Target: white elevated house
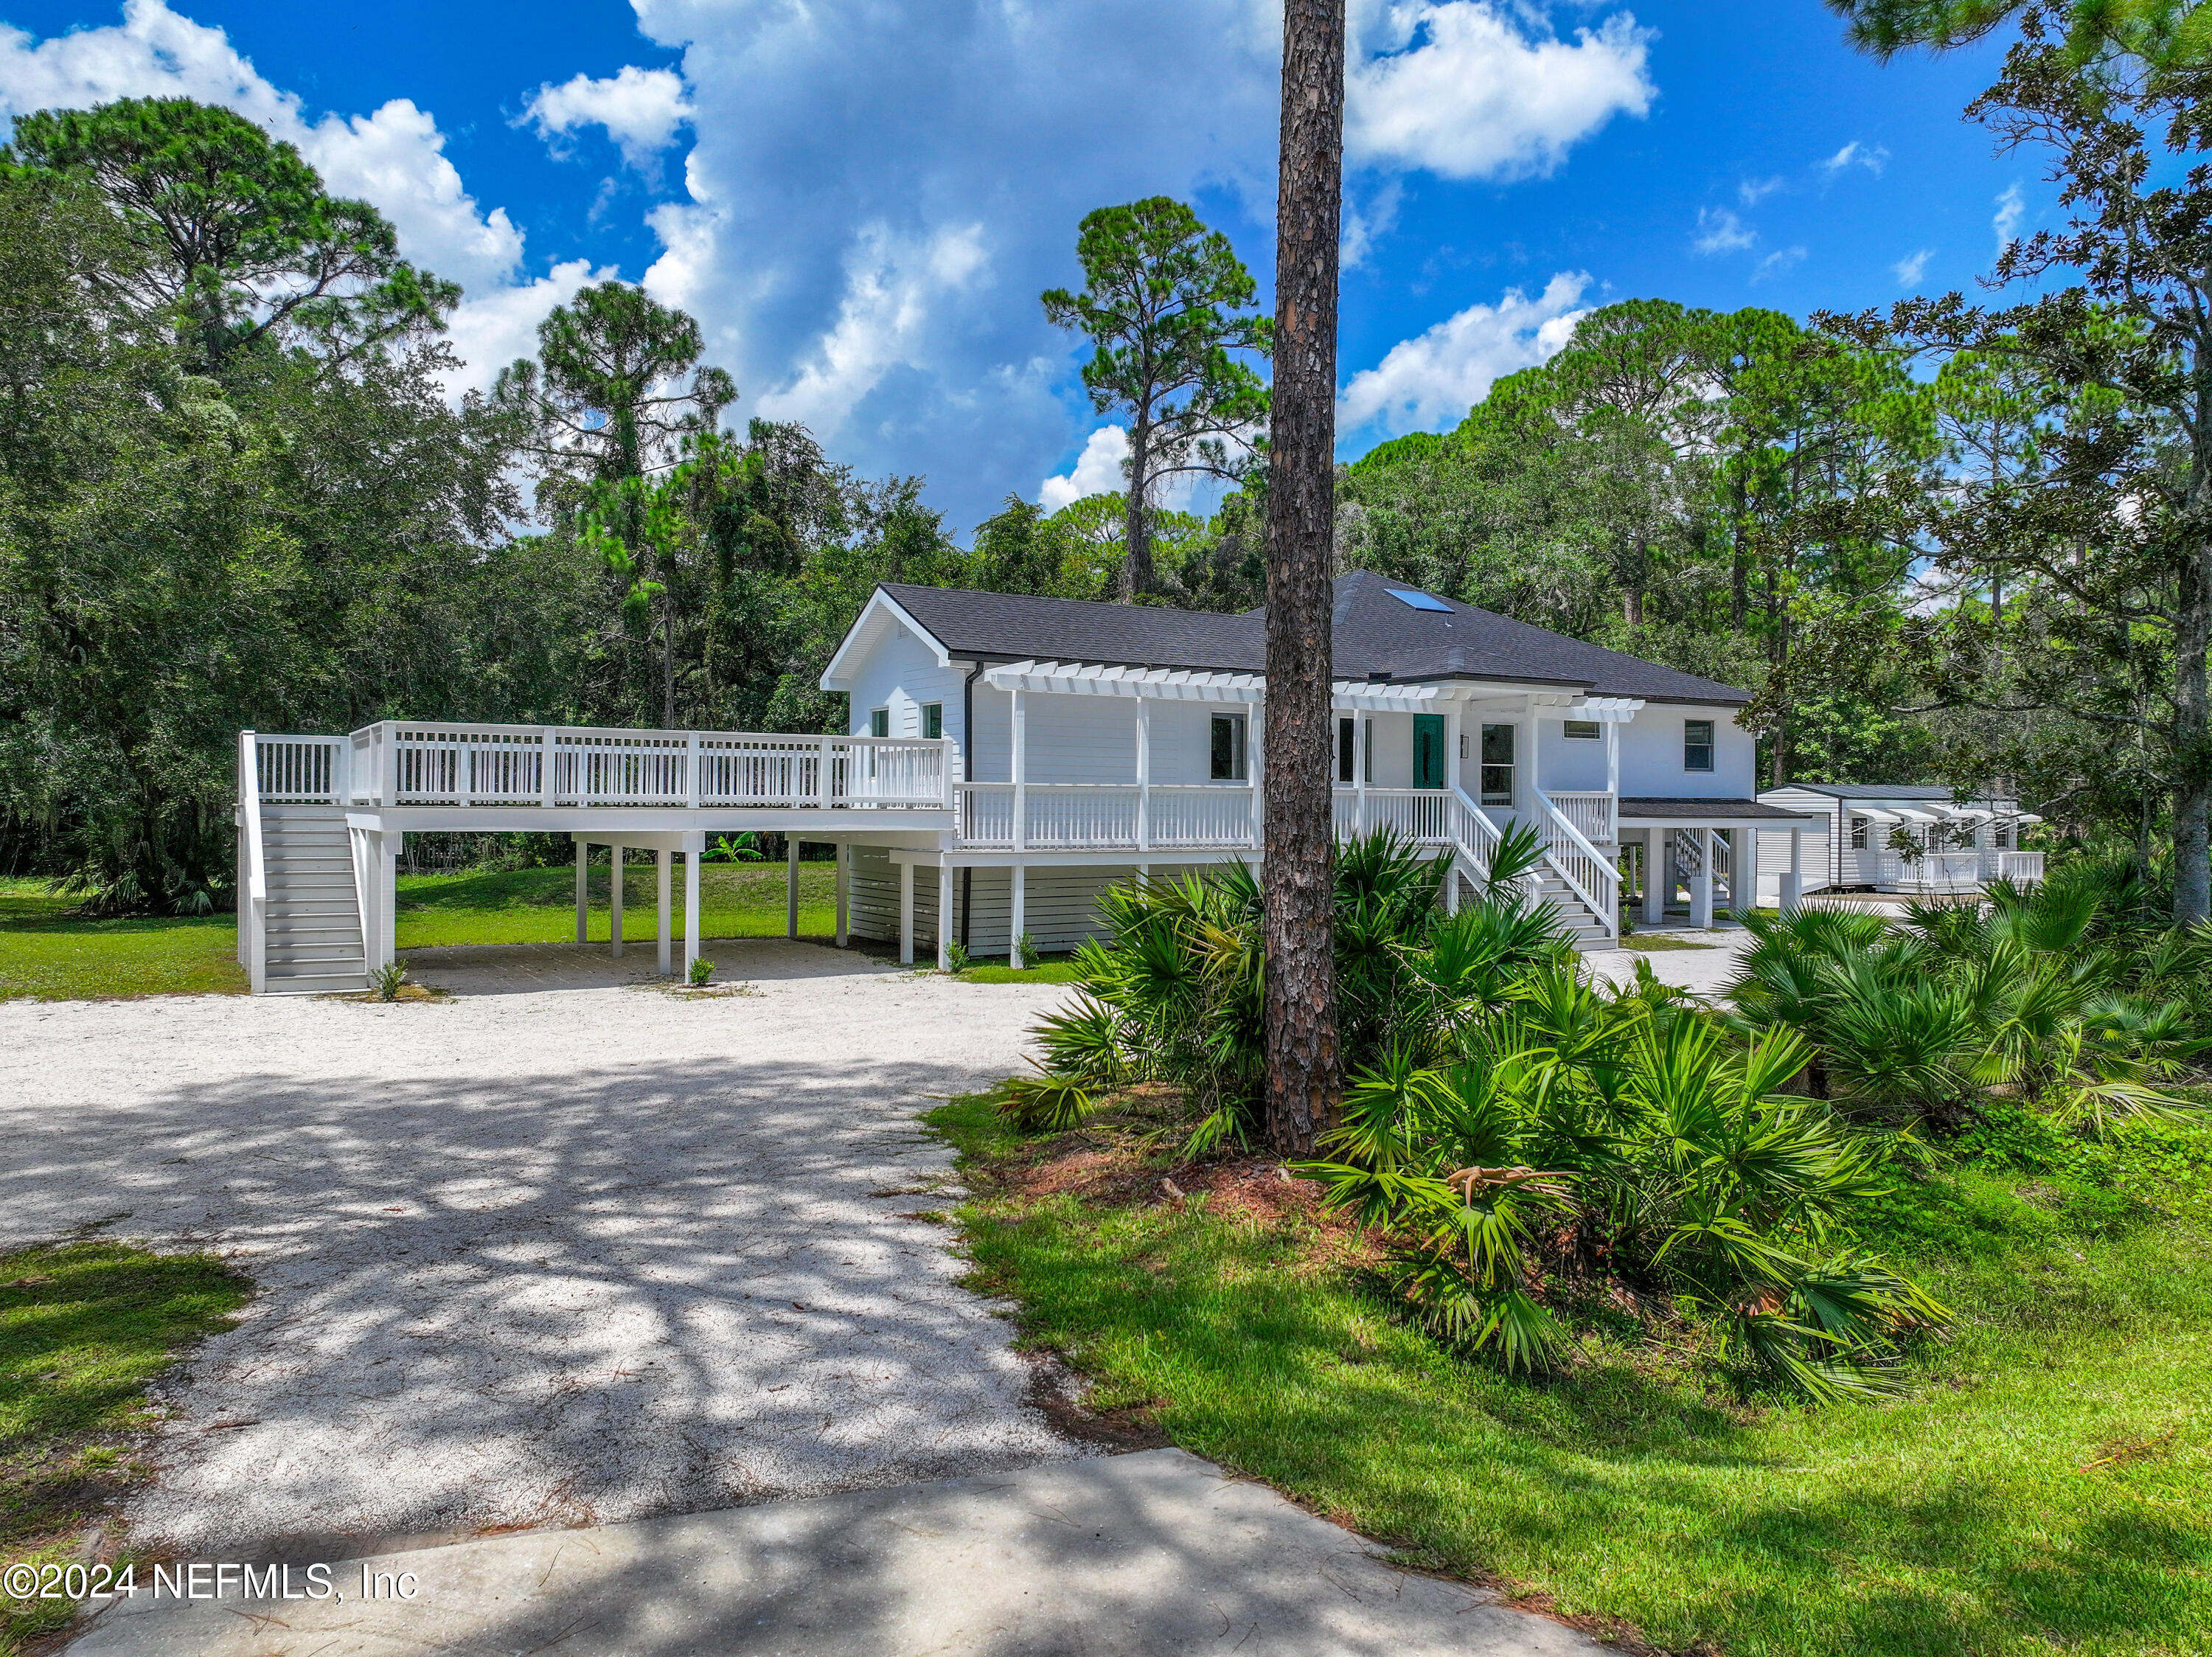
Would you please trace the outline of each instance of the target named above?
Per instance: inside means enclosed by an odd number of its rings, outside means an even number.
[[[788,929],[795,931],[798,841],[836,847],[838,934],[896,941],[910,961],[921,938],[941,961],[956,940],[977,956],[1008,953],[1024,932],[1043,951],[1070,947],[1094,929],[1100,890],[1141,872],[1158,878],[1260,854],[1266,618],[891,584],[876,589],[821,681],[850,698],[847,735],[629,730],[392,721],[338,737],[240,734],[240,951],[258,991],[349,990],[393,955],[393,874],[403,835],[420,832],[567,832],[579,842],[650,849],[659,855],[660,966],[672,970],[672,858],[686,856],[684,966],[697,953],[698,862],[712,836],[755,829],[791,838]],[[1787,839],[1786,901],[1802,886],[1801,840],[1817,814],[1753,798],[1753,739],[1733,722],[1747,693],[1358,572],[1336,582],[1333,647],[1336,824],[1346,837],[1385,825],[1455,860],[1448,903],[1485,874],[1502,828],[1528,823],[1545,849],[1535,885],[1587,946],[1616,940],[1624,868],[1648,917],[1686,900],[1693,923],[1709,923],[1717,903],[1746,908],[1760,888],[1759,831]],[[586,918],[579,855],[578,935]]]
[[[1978,892],[1996,879],[2027,885],[2043,879],[2044,853],[2020,847],[2021,829],[2041,821],[2010,798],[1958,799],[1949,789],[1937,786],[1801,783],[1760,793],[1759,801],[1816,819],[1806,831],[1807,855],[1816,888],[1936,895]]]

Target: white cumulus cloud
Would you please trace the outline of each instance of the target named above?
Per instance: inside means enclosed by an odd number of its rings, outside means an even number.
[[[430,115],[406,99],[391,100],[368,115],[307,117],[299,97],[274,87],[233,48],[224,33],[171,11],[162,0],[126,0],[121,24],[81,29],[35,42],[28,34],[0,25],[0,115],[9,119],[40,108],[86,107],[125,97],[182,96],[234,108],[276,137],[295,143],[336,194],[368,198],[392,221],[406,258],[471,289],[509,280],[522,254],[523,237],[502,208],[482,210],[443,152],[446,139]]]
[[[1757,233],[1744,226],[1731,210],[1700,208],[1698,216],[1698,235],[1692,244],[1695,251],[1702,254],[1713,255],[1747,250],[1755,244]]]
[[[1751,278],[1753,283],[1784,272],[1806,259],[1808,249],[1802,245],[1794,245],[1771,252],[1759,261],[1754,268]]]
[[[1999,255],[2015,241],[2025,215],[2025,203],[2020,184],[2014,183],[2008,186],[1996,198],[1996,210],[1992,221]]]
[[[1899,260],[1891,268],[1900,285],[1908,288],[1916,287],[1921,281],[1932,253],[1931,249],[1921,248]]]
[[[1532,298],[1519,289],[1509,289],[1496,305],[1474,304],[1389,350],[1380,364],[1354,375],[1338,401],[1338,424],[1342,432],[1373,427],[1386,436],[1454,424],[1486,396],[1498,377],[1545,362],[1566,344],[1583,312],[1576,308],[1589,282],[1585,273],[1554,274],[1541,293]]]
[[[1533,25],[1526,12],[1477,0],[1395,0],[1371,8],[1361,37],[1368,52],[1347,70],[1346,149],[1356,162],[1427,169],[1446,178],[1507,177],[1551,173],[1571,147],[1620,113],[1643,116],[1656,92],[1646,66],[1652,34],[1620,12],[1565,41]]]
[[[1832,175],[1855,166],[1862,167],[1879,177],[1882,172],[1890,155],[1885,146],[1867,145],[1855,140],[1846,143],[1836,152],[1821,161],[1820,166],[1824,171]]]
[[[541,84],[521,116],[550,143],[588,125],[602,127],[617,145],[628,164],[657,178],[659,155],[674,142],[678,129],[690,120],[693,113],[680,75],[668,69],[643,70],[626,64],[612,77],[594,78],[580,74],[559,85]]]
[[[1125,492],[1128,483],[1122,468],[1128,449],[1127,429],[1118,424],[1109,424],[1091,431],[1074,466],[1066,473],[1045,478],[1039,486],[1038,500],[1048,512],[1055,512],[1077,501],[1096,494]]]

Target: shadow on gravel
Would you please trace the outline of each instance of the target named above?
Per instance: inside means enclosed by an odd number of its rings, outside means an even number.
[[[180,1550],[293,1553],[493,1527],[590,1523],[993,1471],[1078,1453],[1024,1403],[1032,1380],[991,1309],[960,1288],[936,1189],[950,1161],[913,1118],[916,1098],[977,1085],[954,1065],[721,1059],[629,1063],[569,1075],[535,1074],[527,1028],[517,1029],[511,1078],[434,1075],[339,1085],[271,1074],[191,1086],[74,1112],[1,1111],[0,1235],[50,1238],[121,1212],[107,1234],[218,1248],[265,1290],[239,1327],[202,1348],[158,1447],[163,1477],[133,1514],[143,1538]],[[349,1038],[367,1046],[392,1039],[389,1017]],[[456,1016],[428,1006],[406,1018]]]

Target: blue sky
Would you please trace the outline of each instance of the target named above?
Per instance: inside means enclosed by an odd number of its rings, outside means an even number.
[[[170,92],[230,103],[300,145],[339,191],[371,198],[395,221],[409,253],[467,289],[453,337],[475,385],[530,347],[536,320],[584,280],[615,273],[694,312],[742,392],[735,413],[806,420],[834,456],[870,474],[916,473],[963,531],[1011,491],[1056,503],[1113,480],[1117,437],[1079,393],[1077,344],[1042,322],[1036,292],[1075,279],[1074,225],[1087,207],[1158,192],[1183,196],[1230,236],[1268,291],[1279,0],[1132,0],[1056,5],[1007,0],[649,0],[303,7],[233,0],[0,0],[0,112]],[[1481,0],[1355,0],[1340,425],[1347,456],[1399,431],[1452,425],[1493,379],[1555,350],[1580,308],[1630,296],[1807,313],[1973,285],[2006,234],[2049,221],[2039,156],[2000,156],[1959,111],[1993,76],[2002,45],[1882,66],[1853,54],[1817,0],[1538,6]]]

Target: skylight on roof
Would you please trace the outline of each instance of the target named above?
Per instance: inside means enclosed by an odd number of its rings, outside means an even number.
[[[1417,610],[1449,613],[1452,613],[1452,606],[1444,601],[1423,592],[1396,589],[1386,589],[1394,597]]]

